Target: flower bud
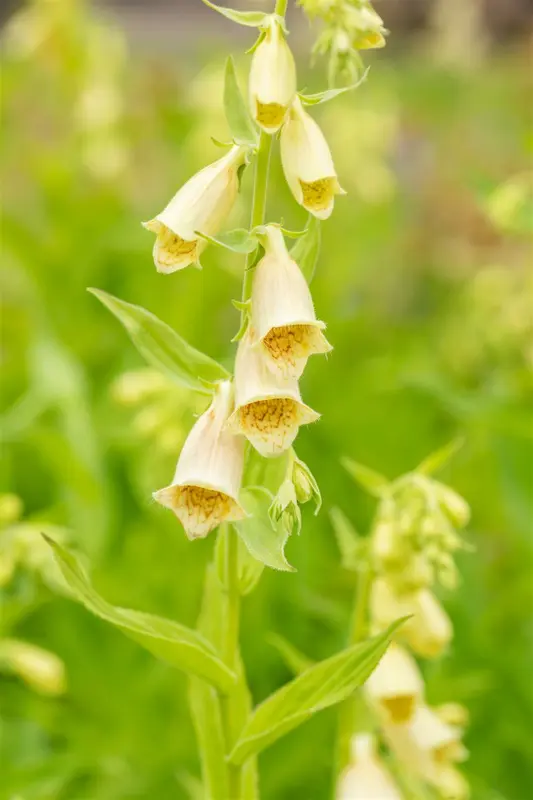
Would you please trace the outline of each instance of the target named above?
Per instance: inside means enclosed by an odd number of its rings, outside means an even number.
[[[189,539],[202,538],[224,521],[237,521],[243,519],[246,515],[238,500],[243,467],[244,451],[244,440],[239,436],[235,436],[226,430],[225,426],[233,406],[233,389],[230,380],[218,384],[215,396],[208,410],[201,415],[191,430],[180,454],[172,484],[154,493],[155,500],[173,511],[182,524]]]
[[[345,194],[339,183],[328,144],[319,126],[304,109],[300,100],[297,96],[291,107],[288,118],[281,131],[280,144],[283,170],[290,189],[297,202],[319,219],[327,219],[333,212],[335,194]]]
[[[371,596],[371,611],[373,620],[379,628],[384,628],[400,617],[410,615],[412,616],[401,626],[399,634],[416,654],[428,658],[440,656],[453,637],[453,631],[450,619],[432,592],[425,588],[412,592],[398,593],[385,578],[378,578],[373,584]]]
[[[12,672],[17,675],[31,688],[43,694],[56,696],[62,694],[66,689],[66,681],[64,664],[58,656],[33,644],[13,639],[4,639],[0,644],[0,666],[5,665]]]
[[[470,508],[468,504],[459,494],[449,487],[443,484],[436,483],[437,496],[441,506],[454,525],[461,528],[468,524],[470,517]]]
[[[355,736],[352,745],[352,763],[340,778],[336,794],[337,800],[402,800],[402,797],[392,778],[382,763],[376,751],[374,738],[366,733]]]
[[[322,503],[320,490],[316,480],[307,465],[294,454],[292,479],[297,499],[299,503],[303,504],[311,500],[315,502],[317,513]]]
[[[235,366],[235,391],[236,395],[235,410],[228,421],[228,429],[234,433],[245,435],[262,456],[270,457],[278,455],[291,446],[295,439],[300,425],[307,424],[317,420],[321,416],[302,402],[297,381],[293,379],[285,379],[270,370],[262,350],[252,346],[249,330],[239,342]]]
[[[294,486],[292,480],[285,480],[281,485],[269,509],[269,515],[274,525],[281,520],[282,525],[285,532],[288,536],[294,533],[299,534],[301,529],[301,514],[298,503]]]
[[[366,696],[388,722],[401,723],[409,721],[415,712],[417,705],[422,701],[424,690],[424,683],[416,661],[408,652],[393,642],[365,684],[365,690]]]
[[[353,46],[357,49],[375,49],[384,47],[386,43],[384,36],[385,31],[383,21],[377,12],[369,6],[365,6],[360,8],[354,8],[350,6],[346,9],[347,13],[346,23],[353,35]]]
[[[328,353],[332,348],[321,331],[326,327],[323,322],[317,321],[308,285],[300,269],[287,251],[281,230],[274,226],[267,226],[267,232],[264,238],[265,255],[255,267],[251,303],[251,325],[253,341],[263,349],[268,365],[284,377],[297,378],[302,374],[309,356],[315,353]]]
[[[296,69],[294,59],[280,24],[272,17],[252,57],[249,82],[249,98],[252,117],[263,130],[271,134],[279,130],[296,93]]]
[[[191,264],[198,264],[200,255],[207,245],[207,241],[198,236],[198,232],[212,236],[217,234],[231,210],[237,197],[239,181],[238,170],[245,160],[246,148],[236,145],[222,158],[201,170],[184,184],[166,207],[157,217],[143,224],[145,228],[157,234],[152,255],[158,272],[168,274],[186,267]]]

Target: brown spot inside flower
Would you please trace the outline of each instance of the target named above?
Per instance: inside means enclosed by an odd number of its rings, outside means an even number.
[[[234,499],[222,492],[194,485],[186,485],[184,486],[173,486],[161,491],[160,496],[156,498],[173,510],[185,529],[187,535],[190,539],[203,538],[212,530],[227,519],[232,520],[240,519],[242,515],[240,508]]]
[[[295,439],[298,432],[299,425],[308,423],[318,418],[317,414],[292,398],[280,397],[254,401],[238,409],[239,428],[261,454],[265,456],[271,456],[279,454],[289,447]]]
[[[276,366],[285,376],[300,377],[304,367],[303,361],[308,358],[311,354],[328,352],[331,348],[318,326],[305,324],[294,324],[296,325],[273,327],[263,339],[263,343],[269,355],[276,362]]]
[[[392,721],[396,723],[403,723],[408,721],[412,716],[415,708],[416,700],[415,696],[411,694],[404,695],[398,695],[381,699],[381,703],[388,713]]]
[[[282,124],[286,114],[287,108],[281,104],[275,103],[262,103],[258,101],[256,103],[256,120],[258,124],[266,128],[278,128]]]
[[[314,211],[323,211],[329,208],[332,199],[335,193],[335,189],[337,180],[335,177],[327,177],[308,183],[300,180],[303,196],[303,206]]]
[[[158,260],[164,267],[170,267],[184,261],[191,263],[196,260],[196,256],[197,240],[189,241],[183,239],[165,226],[161,224],[161,228],[158,234]]]

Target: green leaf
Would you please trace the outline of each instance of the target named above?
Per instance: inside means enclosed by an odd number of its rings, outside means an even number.
[[[210,243],[240,254],[247,254],[252,252],[257,248],[258,242],[256,237],[245,229],[234,229],[234,230],[218,234],[216,238],[209,235],[205,234],[200,231],[195,231],[196,234]]]
[[[459,437],[453,440],[441,448],[431,454],[418,465],[414,472],[426,475],[432,475],[444,466],[451,460],[464,444],[464,439]]]
[[[202,0],[203,3],[209,7],[232,21],[244,26],[260,28],[265,25],[268,19],[272,17],[272,15],[267,13],[256,11],[240,11],[229,8],[218,6],[206,0]]]
[[[231,762],[237,765],[268,747],[278,739],[304,722],[317,712],[342,701],[352,694],[370,675],[387,649],[392,635],[403,620],[399,620],[389,627],[385,632],[362,643],[357,644],[333,656],[310,667],[267,699],[257,707],[246,724],[229,758]]]
[[[280,486],[287,476],[290,452],[289,449],[279,456],[272,458],[266,458],[260,455],[252,446],[248,446],[246,456],[242,483],[243,487],[254,486],[262,486],[274,495],[276,495]]]
[[[195,631],[174,621],[137,611],[113,606],[103,599],[93,588],[79,560],[72,552],[45,536],[46,541],[53,549],[55,558],[63,576],[75,599],[84,605],[89,611],[120,629],[125,634],[136,641],[158,658],[184,671],[205,679],[222,691],[227,691],[234,685],[236,677],[218,657],[214,648],[206,639]]]
[[[297,571],[288,562],[284,553],[284,549],[288,536],[281,523],[277,523],[274,528],[269,518],[268,511],[273,499],[271,493],[262,487],[249,487],[241,491],[239,500],[249,516],[243,520],[235,523],[236,529],[252,556],[262,563],[274,569],[291,572]]]
[[[252,592],[261,578],[264,567],[262,563],[252,556],[242,539],[238,536],[237,538],[238,546],[238,573],[239,593],[244,596]],[[225,558],[225,538],[228,534],[228,530],[226,526],[221,526],[218,531],[214,551],[214,562],[216,569],[217,578],[221,586],[225,586],[225,577],[226,567],[224,562]]]
[[[304,235],[298,239],[296,243],[290,251],[291,258],[298,264],[308,283],[310,284],[314,275],[320,251],[321,240],[320,221],[310,214],[306,231]]]
[[[357,571],[361,565],[362,552],[364,548],[364,540],[361,539],[352,524],[343,512],[337,507],[332,507],[329,512],[330,517],[334,530],[341,555],[341,562],[343,567],[353,571]]]
[[[272,633],[267,638],[270,644],[276,649],[287,666],[295,675],[300,674],[313,665],[313,661],[300,651],[286,639],[278,634]]]
[[[226,62],[225,74],[224,97],[224,105],[226,117],[230,130],[236,143],[253,145],[257,144],[257,130],[252,119],[247,105],[243,97],[238,84],[233,58],[229,56]]]
[[[304,105],[312,106],[326,102],[327,102],[346,92],[351,91],[359,87],[364,81],[365,83],[370,68],[367,68],[359,80],[351,85],[339,88],[326,90],[321,92],[309,95],[299,94],[300,99]]]
[[[88,290],[99,299],[122,323],[136,347],[150,365],[161,370],[183,386],[203,394],[212,394],[208,385],[231,377],[226,369],[217,362],[190,345],[171,328],[151,313],[139,306],[128,303],[101,290],[92,288]]]
[[[389,488],[389,483],[388,479],[379,473],[359,463],[348,457],[342,457],[341,463],[355,481],[361,485],[367,492],[377,497],[381,497],[385,491]]]
[[[211,800],[226,800],[229,796],[228,774],[226,760],[225,742],[219,696],[214,688],[204,681],[197,678],[191,678],[189,686],[188,697],[192,720],[196,735],[202,770],[203,792],[201,797],[207,797]]]

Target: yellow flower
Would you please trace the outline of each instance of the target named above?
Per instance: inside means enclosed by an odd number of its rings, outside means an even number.
[[[235,145],[225,156],[201,170],[185,183],[162,212],[153,219],[143,224],[145,228],[155,233],[156,237],[153,251],[154,261],[158,271],[167,274],[182,269],[192,264],[199,264],[199,258],[208,241],[198,236],[198,232],[213,236],[218,232],[232,209],[238,193],[238,170],[245,160],[246,148]]]
[[[387,721],[398,723],[407,722],[414,715],[417,705],[422,701],[424,690],[424,683],[416,661],[408,652],[393,642],[365,684],[365,693],[370,701]]]
[[[259,44],[254,52],[250,69],[249,88],[249,97],[252,116],[262,129],[271,134],[279,130],[296,93],[296,69],[294,59],[278,20],[272,18]]]
[[[366,734],[361,734],[354,737],[352,744],[352,763],[340,778],[336,794],[336,800],[402,800],[402,797],[392,778],[382,763],[377,753],[373,736]]]
[[[373,583],[371,599],[371,609],[373,620],[378,627],[385,627],[401,616],[412,615],[401,627],[399,634],[415,653],[426,658],[437,657],[447,648],[453,636],[452,624],[448,616],[433,593],[426,588],[404,593],[397,593],[386,579],[380,578]]]
[[[244,453],[244,440],[239,436],[234,436],[224,428],[233,407],[233,388],[230,380],[219,384],[214,398],[208,410],[202,414],[193,427],[180,454],[172,484],[154,493],[154,500],[173,511],[182,524],[189,539],[202,538],[224,521],[235,521],[243,519],[246,515],[238,500],[242,474]]]
[[[395,755],[404,766],[413,773],[439,789],[447,797],[461,800],[468,796],[468,785],[454,765],[468,757],[468,753],[461,740],[462,732],[460,728],[446,724],[433,709],[426,706],[419,706],[411,720],[405,724],[385,724],[383,728],[384,736]]]
[[[319,126],[304,109],[300,100],[297,96],[291,107],[289,116],[281,131],[280,145],[283,170],[289,187],[297,202],[318,218],[327,219],[333,211],[335,194],[345,194],[339,183],[328,144]]]
[[[261,347],[271,368],[285,377],[298,378],[304,370],[308,357],[314,353],[327,353],[332,349],[322,332],[326,327],[324,323],[316,319],[312,298],[306,281],[300,269],[287,251],[281,230],[273,226],[268,226],[264,241],[265,255],[255,268],[252,292],[251,318],[252,338],[255,345]]]
[[[320,415],[302,402],[298,386],[297,380],[284,378],[271,370],[261,349],[254,347],[249,330],[239,343],[235,367],[236,400],[235,409],[228,422],[228,427],[234,434],[244,434],[261,455],[268,457],[277,455],[291,446],[297,435],[299,426],[316,421]]]

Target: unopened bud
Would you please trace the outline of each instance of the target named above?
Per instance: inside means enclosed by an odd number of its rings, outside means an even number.
[[[294,457],[292,479],[298,502],[303,504],[311,500],[315,501],[316,509],[317,513],[322,503],[321,494],[316,480],[307,465],[295,456]]]
[[[280,522],[287,536],[291,535],[294,533],[299,534],[301,529],[301,513],[298,504],[294,486],[292,480],[285,480],[278,489],[278,492],[269,509],[269,515],[273,524]]]
[[[33,689],[41,693],[49,695],[60,695],[66,690],[66,680],[64,664],[60,658],[54,654],[32,644],[12,639],[4,639],[0,645],[0,664],[21,678]]]
[[[251,113],[258,125],[268,133],[275,133],[281,126],[296,93],[296,69],[294,59],[278,19],[271,18],[253,55],[250,71],[249,90]]]
[[[436,486],[439,502],[444,511],[455,525],[460,528],[468,524],[470,517],[470,508],[468,504],[459,494],[449,487],[437,482]]]

